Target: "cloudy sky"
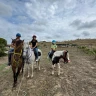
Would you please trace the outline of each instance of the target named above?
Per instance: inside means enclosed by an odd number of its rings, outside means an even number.
[[[22,35],[22,39],[25,39],[26,41],[31,40],[33,34],[37,35],[39,41],[43,41],[42,40],[46,41],[50,41],[53,39],[60,41],[68,40],[80,38],[95,38],[96,36],[96,0],[0,0],[0,37],[2,37],[8,40],[8,44],[9,43],[11,42],[11,38],[15,38],[15,34],[17,33],[21,33]]]

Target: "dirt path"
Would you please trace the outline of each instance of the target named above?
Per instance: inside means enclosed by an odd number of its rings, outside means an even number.
[[[4,64],[7,63],[8,59],[8,57],[0,57],[0,64]]]
[[[68,48],[70,55],[71,62],[69,64],[65,64],[61,63],[61,74],[58,78],[57,73],[56,71],[54,76],[51,75],[51,62],[50,62],[46,59],[47,55],[46,55],[48,51],[46,52],[47,49],[44,49],[43,56],[41,62],[41,70],[39,71],[35,69],[34,70],[34,77],[31,79],[27,79],[25,73],[25,77],[23,81],[22,82],[21,90],[20,91],[19,96],[96,96],[96,61],[92,58],[88,56],[80,51],[77,52],[77,49],[73,48]],[[19,87],[22,75],[19,78],[18,84],[17,88],[13,91],[12,90],[12,85],[13,81],[11,68],[10,70],[1,70],[0,77],[0,96],[17,96],[17,91]],[[60,48],[59,50],[61,50]]]

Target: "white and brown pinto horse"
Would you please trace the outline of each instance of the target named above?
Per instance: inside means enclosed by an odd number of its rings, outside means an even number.
[[[30,68],[30,64],[31,65],[32,71],[31,70],[32,74],[31,72],[31,77],[33,77],[33,69],[35,62],[37,63],[36,64],[38,67],[40,71],[40,61],[42,54],[42,52],[39,48],[38,51],[38,60],[39,61],[35,61],[35,55],[33,49],[31,49],[30,45],[27,43],[24,44],[23,55],[25,64],[27,64],[28,73],[27,77],[29,78],[30,77],[29,74],[30,70],[29,72]]]
[[[52,76],[54,73],[54,69],[55,65],[57,65],[58,71],[58,75],[60,75],[60,63],[59,62],[61,58],[65,61],[63,62],[66,63],[70,62],[69,55],[68,51],[66,50],[62,50],[64,51],[55,51],[53,55],[51,61],[52,59]]]

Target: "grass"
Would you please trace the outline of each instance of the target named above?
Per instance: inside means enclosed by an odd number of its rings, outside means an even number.
[[[7,67],[7,64],[1,64],[0,67],[0,78],[2,76],[6,76],[7,74],[11,72],[11,68],[7,69],[4,67]]]
[[[0,72],[8,65],[5,64],[1,64],[0,67]]]

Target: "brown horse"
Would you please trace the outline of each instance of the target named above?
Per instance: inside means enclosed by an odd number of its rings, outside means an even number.
[[[14,48],[14,52],[12,56],[11,62],[12,66],[13,76],[14,80],[13,87],[15,87],[17,83],[17,79],[21,69],[22,69],[23,63],[22,55],[23,51],[22,53],[23,48],[23,44],[24,40],[22,41],[23,40],[16,41],[15,39],[13,40],[15,47]]]

